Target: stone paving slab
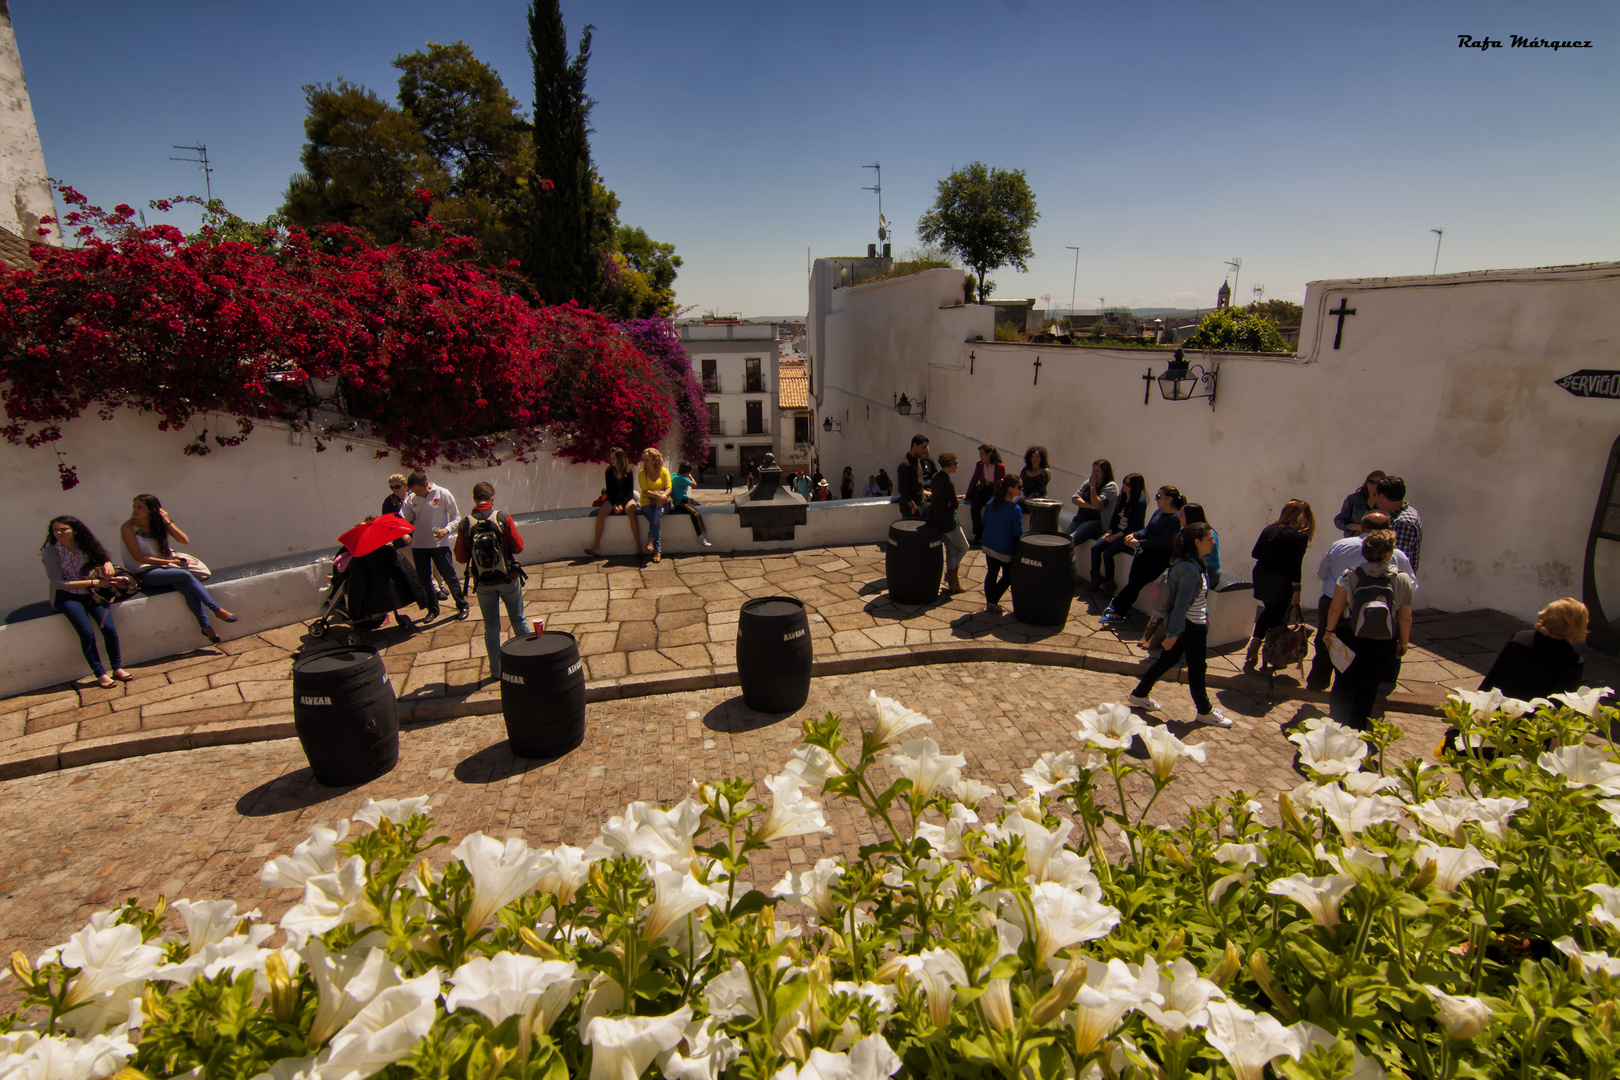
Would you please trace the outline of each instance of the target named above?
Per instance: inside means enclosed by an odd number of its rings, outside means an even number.
[[[549,628],[578,637],[594,701],[736,684],[735,645],[739,607],[748,596],[793,595],[807,603],[818,674],[834,674],[948,661],[931,650],[950,648],[949,661],[1010,660],[1123,672],[1145,669],[1149,656],[1136,645],[1143,617],[1119,628],[1103,628],[1098,617],[1107,598],[1082,592],[1063,628],[1037,627],[983,611],[983,554],[972,551],[960,571],[969,591],[928,604],[896,604],[886,596],[883,544],[765,554],[673,556],[654,566],[630,558],[557,560],[532,566],[524,595],[532,614],[545,614]],[[291,656],[308,638],[302,622],[131,668],[135,680],[106,691],[88,680],[0,700],[0,780],[85,762],[232,741],[251,742],[291,722]],[[445,617],[408,632],[393,628],[362,636],[381,649],[406,722],[498,712],[499,690],[488,680],[478,608],[466,623]],[[1422,612],[1414,620],[1413,645],[1389,707],[1432,710],[1451,686],[1475,686],[1504,641],[1525,624],[1496,611]],[[1323,701],[1303,687],[1302,669],[1288,669],[1270,678],[1242,674],[1243,646],[1237,643],[1210,657],[1211,685],[1265,692],[1279,699]],[[1620,663],[1589,653],[1588,682],[1620,685]]]
[[[417,727],[402,732],[400,763],[388,775],[356,788],[335,789],[316,784],[296,740],[269,726],[265,740],[246,746],[207,746],[207,732],[190,732],[191,748],[0,782],[0,957],[19,951],[31,958],[81,928],[90,915],[125,900],[231,898],[275,921],[298,896],[260,888],[257,877],[264,860],[291,850],[312,828],[349,815],[368,797],[430,796],[438,823],[452,839],[477,829],[499,838],[523,835],[531,845],[587,844],[604,821],[635,799],[671,803],[687,795],[692,780],[737,775],[757,781],[779,769],[800,738],[800,721],[830,711],[870,727],[869,690],[894,698],[930,716],[934,725],[919,732],[968,759],[964,772],[1012,798],[1025,793],[1020,774],[1043,751],[1075,750],[1073,712],[1127,694],[1131,678],[1087,669],[970,662],[816,678],[805,707],[787,716],[754,713],[727,687],[590,704],[584,744],[559,760],[537,761],[513,757],[499,716]],[[1188,809],[1237,790],[1274,793],[1302,782],[1283,729],[1321,712],[1313,705],[1229,689],[1216,692],[1220,704],[1237,721],[1231,729],[1194,727],[1188,694],[1172,685],[1156,690],[1172,732],[1207,749],[1204,765],[1186,761],[1149,816],[1158,823],[1181,820]],[[874,825],[840,804],[828,811],[833,834],[787,840],[757,857],[750,877],[767,889],[789,868],[803,869],[835,851],[853,857],[858,844],[875,841]],[[1432,752],[1444,724],[1432,717],[1391,714],[1409,736],[1391,749],[1395,758]],[[1126,800],[1138,814],[1152,788],[1140,776],[1127,778]],[[0,982],[0,1013],[15,1001]],[[980,814],[995,814],[997,803],[987,799]]]

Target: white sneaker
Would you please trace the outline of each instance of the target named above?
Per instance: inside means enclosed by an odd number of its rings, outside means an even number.
[[[1161,707],[1159,703],[1151,697],[1132,694],[1125,698],[1125,703],[1129,706],[1151,712],[1160,711]]]
[[[1194,722],[1215,725],[1227,728],[1233,726],[1233,720],[1217,707],[1212,707],[1210,712],[1197,714]]]
[[[698,538],[701,546],[706,547],[712,546],[711,541],[706,536]]]

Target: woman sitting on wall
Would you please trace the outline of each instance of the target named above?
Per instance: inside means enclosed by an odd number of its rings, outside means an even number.
[[[1145,527],[1124,537],[1124,543],[1135,552],[1126,585],[1116,594],[1100,619],[1105,626],[1125,621],[1140,592],[1170,565],[1172,546],[1180,530],[1179,511],[1188,502],[1176,487],[1167,484],[1158,490],[1156,497],[1157,508]]]
[[[126,681],[133,677],[121,667],[120,644],[110,605],[89,592],[98,582],[91,574],[105,578],[113,576],[114,568],[106,551],[87,527],[74,516],[59,516],[50,521],[46,540],[41,549],[51,602],[55,610],[67,617],[78,635],[84,656],[101,687],[112,688],[115,679]],[[103,666],[97,647],[94,629],[100,627],[112,671],[111,676]]]
[[[638,514],[635,505],[634,475],[627,455],[622,448],[615,447],[610,452],[611,461],[605,471],[604,499],[595,516],[593,543],[584,551],[589,557],[597,555],[605,522],[608,517],[618,515],[627,517],[633,540],[633,552],[641,549]]]
[[[1024,499],[1046,499],[1051,475],[1047,451],[1044,446],[1034,445],[1026,450],[1023,467],[1019,474]]]
[[[171,542],[181,545],[189,544],[189,537],[172,520],[155,495],[139,494],[133,500],[131,516],[120,529],[125,551],[125,567],[139,578],[143,592],[168,587],[181,594],[204,636],[217,645],[222,640],[210,625],[210,611],[226,623],[235,623],[238,617],[220,606],[188,567],[189,559],[173,550]]]
[[[1091,550],[1091,587],[1096,591],[1111,592],[1114,584],[1114,558],[1129,549],[1125,538],[1143,527],[1146,517],[1145,479],[1139,472],[1125,475],[1123,489],[1115,504],[1113,515],[1107,525],[1107,531],[1093,543]]]
[[[1109,459],[1099,459],[1093,463],[1090,478],[1076,492],[1070,501],[1077,507],[1068,533],[1076,544],[1089,540],[1095,541],[1102,536],[1119,497],[1119,485],[1115,482],[1113,468]]]

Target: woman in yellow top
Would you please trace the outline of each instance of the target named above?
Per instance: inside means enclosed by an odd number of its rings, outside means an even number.
[[[648,521],[648,540],[644,549],[652,555],[652,562],[661,562],[661,519],[670,502],[672,494],[672,478],[658,449],[650,447],[643,451],[640,468],[636,478],[640,491],[641,513]]]

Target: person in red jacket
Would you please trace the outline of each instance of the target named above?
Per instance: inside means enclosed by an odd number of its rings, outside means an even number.
[[[467,587],[477,599],[484,623],[484,637],[489,663],[490,678],[497,680],[501,677],[500,609],[504,602],[514,636],[528,634],[525,618],[522,584],[526,577],[516,558],[525,548],[511,516],[494,510],[494,487],[489,482],[478,482],[473,489],[474,508],[458,523],[454,554],[459,563],[468,564]]]

